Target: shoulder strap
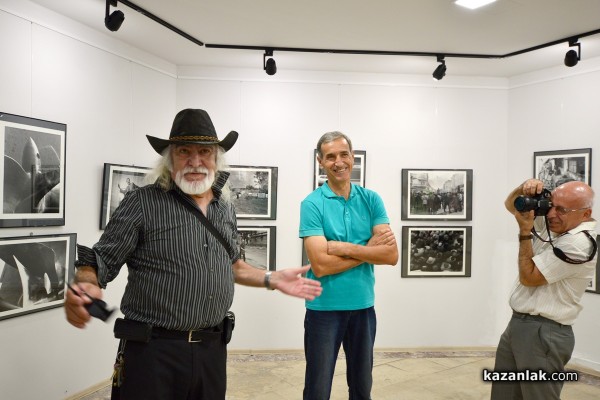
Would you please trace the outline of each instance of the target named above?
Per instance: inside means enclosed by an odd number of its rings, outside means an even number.
[[[545,221],[546,229],[548,236],[548,240],[543,240],[536,231],[534,226],[532,229],[532,232],[538,239],[542,241],[550,244],[556,257],[567,263],[572,264],[581,264],[586,263],[592,260],[596,255],[598,248],[596,241],[586,230],[580,231],[586,235],[591,242],[592,246],[592,249],[589,255],[586,259],[576,260],[569,257],[559,248],[555,247],[552,240],[549,227],[549,223],[546,214],[544,217]],[[558,236],[566,234],[566,232]]]
[[[197,218],[210,232],[223,246],[230,256],[231,255],[235,254],[233,249],[223,236],[201,211],[195,207],[187,201],[175,190],[168,191],[173,195],[173,197],[177,200],[188,209],[193,213]]]

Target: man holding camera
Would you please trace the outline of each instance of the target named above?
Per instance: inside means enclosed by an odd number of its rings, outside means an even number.
[[[574,346],[572,325],[582,308],[580,301],[593,275],[597,250],[595,239],[596,221],[591,218],[594,193],[587,184],[575,180],[558,186],[548,197],[544,196],[543,182],[536,179],[529,179],[510,193],[504,204],[507,210],[513,214],[519,226],[519,252],[518,256],[519,278],[509,300],[513,315],[505,331],[501,336],[496,355],[495,372],[532,372],[550,377],[553,372],[561,372],[571,357]],[[491,400],[523,399],[550,400],[560,398],[563,382],[549,380],[536,382],[532,381],[493,382],[491,394]]]

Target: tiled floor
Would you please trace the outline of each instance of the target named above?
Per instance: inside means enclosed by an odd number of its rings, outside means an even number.
[[[494,353],[490,351],[454,351],[438,352],[388,351],[375,353],[374,380],[372,398],[376,400],[478,400],[489,399],[490,384],[482,381],[482,369],[493,369]],[[260,353],[250,354],[230,353],[228,363],[228,400],[297,400],[302,398],[302,394],[305,364],[303,353]],[[563,400],[600,400],[600,377],[580,372],[578,382],[566,383],[561,396]],[[348,400],[345,378],[345,362],[342,355],[338,363],[334,380],[331,400]],[[104,388],[96,392],[80,398],[83,400],[104,400],[110,398],[109,388]]]

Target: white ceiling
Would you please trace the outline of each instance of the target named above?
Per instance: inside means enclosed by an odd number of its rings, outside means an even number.
[[[471,10],[455,5],[453,0],[157,0],[131,0],[136,4],[204,43],[252,46],[443,53],[502,55],[600,29],[600,0],[499,0],[478,10]],[[117,9],[125,13],[125,21],[118,32],[110,32],[104,26],[105,0],[30,0],[179,66],[223,66],[247,68],[262,68],[262,51],[214,49],[199,46],[119,2]],[[435,57],[323,54],[275,51],[278,70],[311,70],[421,74],[430,74],[437,64]],[[563,65],[564,54],[569,50],[567,42],[504,59],[446,58],[447,76],[456,75],[509,77],[545,68]],[[600,33],[580,39],[582,46],[582,60],[600,56]]]

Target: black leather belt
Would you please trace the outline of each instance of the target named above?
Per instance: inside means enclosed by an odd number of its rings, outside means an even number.
[[[538,315],[534,315],[523,313],[518,312],[513,310],[513,317],[519,318],[520,319],[524,319],[535,320],[535,321],[551,323],[560,326],[566,326],[551,319]]]
[[[173,330],[157,327],[152,327],[152,337],[155,338],[166,339],[185,340],[191,343],[216,340],[222,340],[222,324],[217,325],[219,326],[195,330],[183,331]]]

